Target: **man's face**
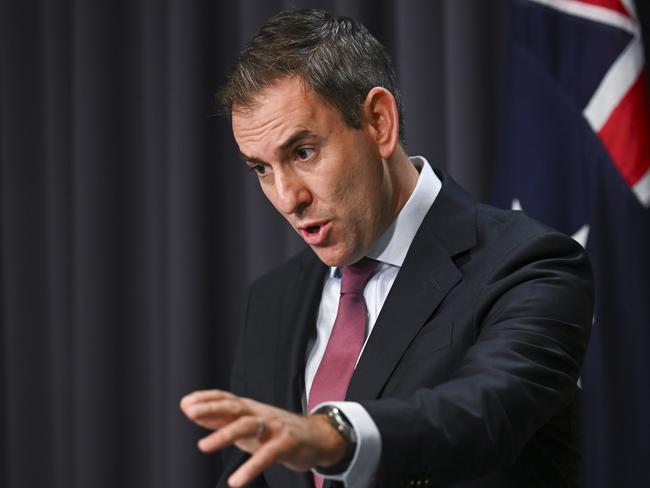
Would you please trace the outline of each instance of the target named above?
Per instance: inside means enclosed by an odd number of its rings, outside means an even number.
[[[323,262],[331,266],[351,264],[363,257],[379,234],[387,228],[391,221],[391,189],[386,168],[366,123],[359,130],[348,127],[339,112],[324,101],[297,78],[285,78],[258,95],[254,109],[244,110],[233,107],[232,120],[233,132],[241,154],[251,170],[257,173],[262,190],[274,206],[310,246]]]

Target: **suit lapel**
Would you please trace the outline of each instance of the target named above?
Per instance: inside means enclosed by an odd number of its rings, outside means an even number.
[[[389,293],[352,378],[346,399],[352,401],[358,401],[376,398],[406,349],[417,333],[451,289],[460,279],[460,273],[439,244],[433,244],[433,248],[424,249],[424,239],[419,239],[413,246]]]
[[[310,251],[304,255],[299,268],[282,304],[282,320],[279,325],[278,344],[275,361],[275,389],[274,396],[276,405],[294,412],[302,412],[302,393],[304,389],[304,377],[307,345],[309,340],[315,333],[315,326],[325,273],[328,268],[324,265]],[[264,473],[270,487],[314,488],[311,473],[296,473],[276,464]]]
[[[449,292],[463,277],[451,257],[472,248],[476,242],[475,229],[475,207],[470,197],[444,174],[439,173],[443,184],[442,189],[418,231],[378,318],[353,375],[346,398],[350,401],[359,401],[377,398],[389,377],[416,334],[431,316]]]
[[[308,340],[316,334],[316,320],[325,274],[328,268],[323,264],[309,250],[310,254],[305,256],[296,277],[285,298],[283,305],[282,321],[278,337],[279,341],[275,363],[275,369],[276,387],[275,398],[278,405],[291,411],[302,412],[302,393],[304,389],[304,375]]]

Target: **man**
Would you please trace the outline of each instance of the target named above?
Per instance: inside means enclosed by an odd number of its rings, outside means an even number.
[[[233,374],[232,392],[210,390],[191,393],[180,402],[188,418],[213,431],[198,443],[204,453],[226,448],[226,473],[219,486],[306,487],[339,480],[350,486],[575,486],[579,472],[578,391],[576,383],[588,338],[593,302],[590,268],[582,248],[571,239],[546,228],[517,212],[501,211],[475,202],[441,171],[434,171],[422,157],[409,158],[404,150],[401,106],[394,72],[385,49],[358,22],[317,11],[293,11],[273,16],[247,45],[221,93],[242,158],[257,177],[266,196],[311,248],[252,285]]]

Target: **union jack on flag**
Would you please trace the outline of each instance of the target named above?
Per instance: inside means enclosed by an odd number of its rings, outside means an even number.
[[[503,96],[501,133],[492,198],[497,205],[518,209],[572,236],[588,249],[596,279],[596,309],[592,336],[581,378],[583,387],[584,485],[589,487],[650,486],[650,469],[646,467],[650,444],[650,239],[650,112],[641,29],[637,10],[632,0],[510,0],[510,31]]]

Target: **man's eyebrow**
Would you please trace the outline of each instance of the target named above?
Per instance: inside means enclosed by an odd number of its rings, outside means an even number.
[[[276,150],[276,152],[285,152],[292,146],[301,140],[308,137],[312,135],[312,132],[307,129],[303,129],[293,134],[287,138],[287,140],[280,144]],[[245,155],[241,150],[238,150],[240,158],[246,163],[264,164],[264,162],[258,158],[250,156]]]
[[[248,163],[264,164],[265,163],[261,160],[257,158],[250,156],[248,156],[241,152],[241,150],[237,150],[240,157],[245,164],[249,165]]]
[[[284,142],[278,147],[277,152],[284,152],[299,141],[313,134],[307,129],[303,129],[293,134]]]

